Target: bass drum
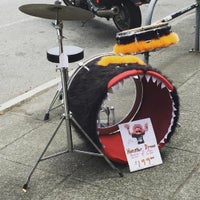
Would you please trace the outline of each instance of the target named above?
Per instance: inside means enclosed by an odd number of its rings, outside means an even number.
[[[175,87],[163,76],[157,71],[145,65],[143,61],[132,55],[117,55],[110,53],[105,53],[97,56],[83,63],[75,72],[69,80],[68,88],[69,106],[74,118],[93,141],[94,143],[98,145],[108,158],[114,161],[122,163],[127,163],[122,141],[118,126],[120,124],[146,118],[150,118],[154,129],[159,147],[162,147],[169,139],[177,124],[179,109],[179,105],[178,96]]]

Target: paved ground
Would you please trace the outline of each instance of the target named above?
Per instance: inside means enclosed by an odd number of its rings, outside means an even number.
[[[150,63],[171,79],[178,90],[181,105],[179,122],[181,126],[176,131],[169,144],[161,150],[163,164],[159,166],[130,174],[127,166],[118,166],[124,174],[123,178],[119,177],[117,173],[111,169],[103,159],[79,154],[67,154],[41,162],[30,180],[30,187],[27,193],[21,192],[27,176],[57,125],[59,120],[60,110],[58,109],[52,112],[50,121],[44,122],[43,117],[56,90],[54,87],[32,98],[28,101],[15,107],[11,110],[0,116],[0,199],[4,200],[35,199],[71,199],[75,200],[82,199],[92,200],[99,199],[128,199],[132,200],[147,199],[157,200],[176,199],[195,200],[200,198],[200,149],[199,126],[200,76],[200,54],[187,52],[194,46],[194,28],[195,12],[190,12],[172,23],[173,29],[179,34],[180,42],[175,46],[152,53],[150,59]],[[45,55],[41,57],[41,52],[45,52],[45,48],[41,50],[40,45],[46,48],[51,47],[56,43],[54,31],[49,31],[50,25],[44,20],[25,18],[19,12],[16,16],[24,23],[17,23],[18,32],[13,35],[13,40],[16,39],[12,47],[7,45],[8,40],[2,40],[2,44],[7,53],[7,58],[2,51],[0,57],[4,59],[1,71],[3,68],[3,76],[12,76],[5,83],[3,78],[1,84],[2,89],[1,102],[4,102],[21,94],[30,87],[35,87],[58,76],[54,71],[54,66],[46,61]],[[102,52],[111,51],[116,31],[114,25],[96,21],[86,24],[79,33],[75,27],[79,24],[70,22],[70,32],[77,35],[70,42],[79,44],[79,40],[87,28],[92,28],[91,41],[96,41],[95,38],[102,38],[93,52],[94,44],[87,41],[88,35],[84,36],[84,44],[87,48],[88,57],[94,54]],[[66,145],[64,124],[47,152],[50,153],[65,149]],[[27,39],[25,35],[21,35],[22,30],[30,35],[35,30],[38,34],[37,38],[43,37],[43,43],[32,36],[32,40]],[[6,30],[11,34],[12,25],[7,25],[10,18],[6,17],[5,22],[1,19],[1,29]],[[74,144],[80,147],[84,147],[85,143],[74,133]],[[99,31],[103,26],[107,26],[105,39]],[[27,29],[27,25],[33,22],[32,30]],[[17,69],[13,70],[10,66],[14,63]],[[30,71],[34,66],[40,66],[36,70]],[[28,74],[37,78],[27,79]],[[48,77],[43,76],[48,70]],[[46,36],[52,40],[45,41]],[[18,1],[19,5],[26,2]],[[23,67],[20,72],[21,62]],[[44,68],[40,69],[41,63]],[[43,62],[39,59],[43,58]]]

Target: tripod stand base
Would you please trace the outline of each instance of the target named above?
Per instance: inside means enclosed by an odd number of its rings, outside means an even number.
[[[30,172],[25,183],[22,188],[23,192],[25,192],[27,191],[30,180],[35,170],[41,161],[43,161],[51,158],[56,157],[63,154],[71,152],[74,153],[79,153],[94,156],[101,157],[109,164],[112,169],[116,170],[120,177],[123,177],[123,173],[116,167],[114,165],[107,157],[96,145],[90,138],[87,134],[80,126],[75,120],[72,116],[65,117],[64,114],[63,116],[55,130],[52,135],[44,149],[34,166]],[[79,150],[74,149],[73,144],[71,145],[71,149],[70,149],[63,151],[47,156],[45,156],[45,154],[48,148],[52,142],[57,133],[61,126],[64,121],[69,121],[67,120],[72,120],[75,125],[80,129],[88,140],[93,146],[97,151],[97,154],[96,152],[92,152]],[[67,134],[69,134],[68,132]]]
[[[59,67],[61,78],[62,90],[58,90],[55,96],[55,99],[57,99],[57,94],[59,94],[59,91],[62,91],[63,99],[64,113],[58,125],[50,139],[44,149],[36,163],[32,169],[28,177],[26,182],[23,187],[23,191],[26,192],[32,175],[40,162],[51,158],[68,152],[75,152],[102,157],[105,159],[105,160],[111,167],[112,168],[118,172],[120,176],[123,176],[122,172],[116,167],[113,164],[104,154],[100,149],[93,141],[89,136],[82,128],[78,123],[73,117],[72,114],[69,109],[68,98],[68,80],[69,76],[68,71],[68,61],[70,61],[70,56],[75,55],[74,51],[68,52],[73,54],[68,55],[65,51],[63,47],[62,42],[63,37],[62,34],[62,30],[63,26],[62,21],[57,20],[56,26],[59,44],[59,47],[55,48],[56,52],[50,53],[50,58],[48,54],[47,53],[48,59],[52,62],[57,62],[55,63],[60,62],[59,63]],[[45,157],[44,156],[49,146],[52,142],[63,122],[65,122],[65,127],[67,138],[67,149],[68,150],[61,152]],[[87,139],[93,146],[96,149],[97,153],[81,151],[79,150],[75,150],[73,146],[73,143],[71,127],[71,122],[76,125],[83,134]],[[78,60],[81,59],[83,58],[83,51],[82,51],[78,53]],[[63,55],[65,55],[69,57],[67,59],[63,59]],[[49,113],[45,114],[45,118],[49,118]],[[69,50],[72,50],[71,46]],[[57,60],[55,61],[58,57],[59,59]],[[72,61],[77,61],[77,59]],[[53,54],[53,58],[51,57]],[[59,61],[60,58],[61,61],[59,62]]]

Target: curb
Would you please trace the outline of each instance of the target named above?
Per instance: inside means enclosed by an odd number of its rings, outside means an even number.
[[[24,102],[28,100],[34,96],[39,94],[51,88],[60,82],[60,78],[56,78],[35,88],[27,92],[12,99],[0,105],[0,115],[2,115],[7,111],[11,109],[15,106],[19,105]]]
[[[56,85],[60,82],[60,77],[55,79],[54,79],[39,86],[31,90],[8,101],[0,105],[0,115],[6,114],[5,113],[5,112],[10,110],[14,107],[23,103],[27,101],[33,97],[48,90]],[[69,77],[73,74],[74,70],[70,71],[69,72]]]

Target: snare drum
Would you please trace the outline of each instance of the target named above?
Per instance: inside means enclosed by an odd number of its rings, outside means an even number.
[[[117,43],[114,47],[114,52],[117,53],[121,53],[125,54],[130,53],[142,53],[170,46],[170,45],[175,44],[179,41],[178,35],[175,33],[171,31],[171,26],[167,25],[169,24],[165,22],[162,23],[140,27],[141,28],[132,29],[120,32],[116,34],[116,39]]]
[[[178,96],[175,88],[170,81],[156,70],[146,66],[140,59],[132,55],[126,55],[122,56],[110,53],[97,56],[83,63],[70,78],[68,86],[69,106],[75,119],[95,143],[100,147],[107,157],[116,162],[127,163],[127,162],[118,126],[120,124],[146,118],[150,118],[154,129],[159,147],[162,147],[170,138],[177,124],[179,109],[179,105]]]

